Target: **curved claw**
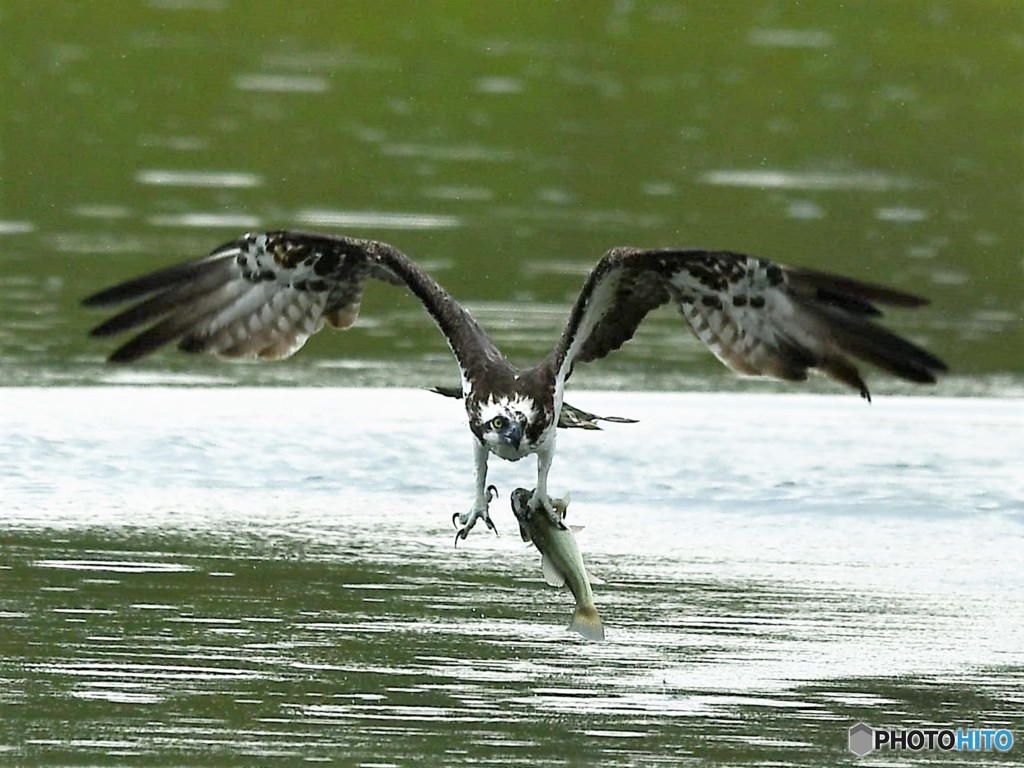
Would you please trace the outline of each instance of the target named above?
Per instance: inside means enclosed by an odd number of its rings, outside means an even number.
[[[458,541],[466,539],[473,525],[474,524],[467,524],[458,530],[455,535],[454,545],[457,547]],[[480,517],[486,525],[496,536],[499,535],[497,530],[492,520],[488,517]]]
[[[489,529],[498,535],[497,529],[487,513],[487,505],[499,496],[496,486],[490,485],[485,488],[485,503],[482,508],[474,507],[470,512],[463,515],[455,512],[452,516],[453,527],[458,528],[455,539],[455,547],[458,542],[467,538],[468,534],[478,520],[482,519]],[[461,521],[462,527],[458,527]]]

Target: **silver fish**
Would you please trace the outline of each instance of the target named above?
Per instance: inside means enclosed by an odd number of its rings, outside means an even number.
[[[532,511],[528,505],[534,493],[524,488],[516,488],[511,497],[513,511],[519,523],[523,541],[532,541],[542,555],[542,570],[547,584],[558,587],[567,586],[576,600],[576,608],[568,626],[589,640],[604,640],[604,628],[594,602],[590,576],[587,572],[572,530],[561,521],[569,500],[553,499],[558,518],[557,522],[543,510]]]

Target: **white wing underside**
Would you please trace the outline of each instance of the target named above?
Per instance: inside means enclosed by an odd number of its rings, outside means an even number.
[[[247,357],[278,359],[292,355],[326,325],[344,329],[353,324],[359,312],[364,285],[370,278],[406,287],[418,297],[446,337],[466,380],[466,361],[499,354],[474,321],[428,274],[400,252],[384,243],[300,232],[279,231],[247,234],[201,259],[169,267],[106,289],[84,300],[87,305],[106,306],[134,300],[140,301],[100,325],[91,333],[103,337],[146,327],[110,356],[112,362],[131,362],[173,341],[188,352],[205,352],[228,358]]]
[[[925,303],[922,299],[887,288],[829,274],[790,268],[764,259],[725,252],[612,249],[589,276],[555,354],[561,354],[558,378],[569,378],[575,365],[604,357],[626,342],[649,311],[668,302],[674,303],[692,332],[721,362],[739,374],[801,381],[814,370],[859,390],[864,398],[870,395],[850,357],[858,357],[914,382],[935,382],[934,372],[946,370],[944,364],[926,351],[873,323],[871,318],[881,315],[871,302],[911,307]]]

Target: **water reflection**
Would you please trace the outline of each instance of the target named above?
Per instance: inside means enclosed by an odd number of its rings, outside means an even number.
[[[243,172],[152,169],[138,171],[135,176],[136,182],[143,185],[198,187],[238,188],[258,187],[263,185],[263,179],[257,174]]]
[[[6,475],[0,608],[6,648],[0,663],[0,750],[19,763],[55,765],[144,755],[152,764],[178,764],[185,753],[216,766],[251,758],[283,766],[302,760],[399,764],[430,758],[453,764],[557,765],[571,759],[614,765],[678,765],[681,759],[816,766],[837,761],[850,723],[965,722],[1010,726],[1024,673],[1024,623],[1010,606],[1023,585],[1016,532],[1023,489],[1008,461],[1021,426],[999,401],[878,400],[869,410],[854,398],[632,397],[586,394],[585,407],[637,416],[642,422],[596,434],[566,435],[551,480],[573,490],[587,564],[609,583],[594,589],[609,632],[606,643],[588,643],[564,629],[573,598],[545,587],[533,552],[513,534],[509,509],[494,510],[501,537],[475,534],[457,550],[451,546],[450,511],[469,500],[469,460],[457,403],[417,392],[142,388],[10,391],[0,447]],[[513,487],[530,468],[496,466],[499,487]],[[681,433],[701,452],[677,451]]]
[[[764,47],[795,48],[828,48],[833,46],[835,42],[833,35],[824,29],[809,29],[762,28],[750,30],[747,39],[751,45]]]
[[[234,80],[234,87],[242,91],[310,93],[320,93],[329,91],[330,86],[326,78],[317,76],[288,75],[261,73],[238,74]]]
[[[464,225],[459,217],[433,214],[408,212],[364,211],[351,211],[319,209],[297,211],[295,217],[296,223],[310,226],[342,229],[363,228],[390,230],[407,229],[433,229],[458,227]]]
[[[858,190],[872,192],[895,190],[908,190],[920,185],[916,181],[875,171],[792,171],[780,169],[732,170],[719,169],[706,172],[701,180],[710,185],[778,189],[811,190]]]
[[[798,594],[750,585],[663,583],[638,592],[631,583],[601,591],[620,624],[610,643],[587,646],[551,623],[543,605],[523,612],[538,585],[531,579],[466,582],[441,576],[427,563],[411,562],[366,581],[377,570],[372,551],[359,561],[321,563],[252,558],[228,577],[212,578],[223,561],[215,549],[163,538],[156,544],[165,557],[176,550],[190,567],[161,573],[141,568],[112,585],[77,584],[76,591],[37,599],[28,639],[45,626],[49,650],[21,667],[62,711],[78,703],[78,730],[62,739],[27,740],[13,754],[41,757],[136,754],[166,755],[202,744],[211,764],[227,764],[241,754],[292,760],[310,756],[402,760],[440,754],[455,764],[478,764],[502,754],[510,765],[545,764],[575,756],[617,765],[651,761],[671,764],[684,752],[717,759],[776,760],[786,765],[818,764],[841,749],[845,727],[868,712],[874,720],[904,718],[911,699],[913,716],[939,721],[965,716],[1004,719],[994,701],[1021,672],[993,673],[990,692],[961,694],[961,676],[945,680],[842,678],[869,617],[880,627],[888,612],[832,602],[850,621],[837,621],[818,609],[823,594],[810,588]],[[714,605],[713,615],[655,628],[666,612],[683,603],[693,615]],[[37,699],[31,695],[0,733],[31,722]],[[840,640],[846,632],[851,646],[818,662],[813,684],[815,652]],[[917,627],[901,636],[926,639],[932,627],[923,614]],[[917,699],[917,687],[943,697],[937,708]],[[20,586],[46,580],[30,568],[17,574]],[[778,679],[761,673],[782,659],[789,664]],[[115,607],[100,609],[65,607],[86,600]],[[166,602],[138,603],[136,596],[157,592]],[[18,546],[46,549],[45,541],[28,536]],[[520,754],[506,757],[515,744],[530,746]],[[636,614],[621,613],[628,601]]]
[[[238,231],[246,231],[260,227],[260,219],[255,216],[243,213],[221,212],[216,213],[208,212],[189,212],[187,213],[149,216],[147,220],[152,226],[163,227],[205,229],[230,229]]]
[[[5,235],[26,234],[35,231],[36,227],[32,222],[24,221],[0,220],[0,235]]]

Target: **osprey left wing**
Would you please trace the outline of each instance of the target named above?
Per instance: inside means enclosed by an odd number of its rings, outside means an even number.
[[[697,250],[616,248],[607,252],[590,274],[573,309],[561,339],[548,360],[563,383],[577,363],[599,359],[622,347],[650,311],[672,300],[695,335],[728,367],[741,374],[801,381],[813,370],[855,389],[868,401],[871,395],[853,360],[862,359],[908,381],[934,384],[936,374],[946,370],[946,365],[932,354],[872,321],[881,314],[874,303],[911,308],[928,303],[922,298],[882,286],[812,270],[785,266],[765,259],[735,253]]]

